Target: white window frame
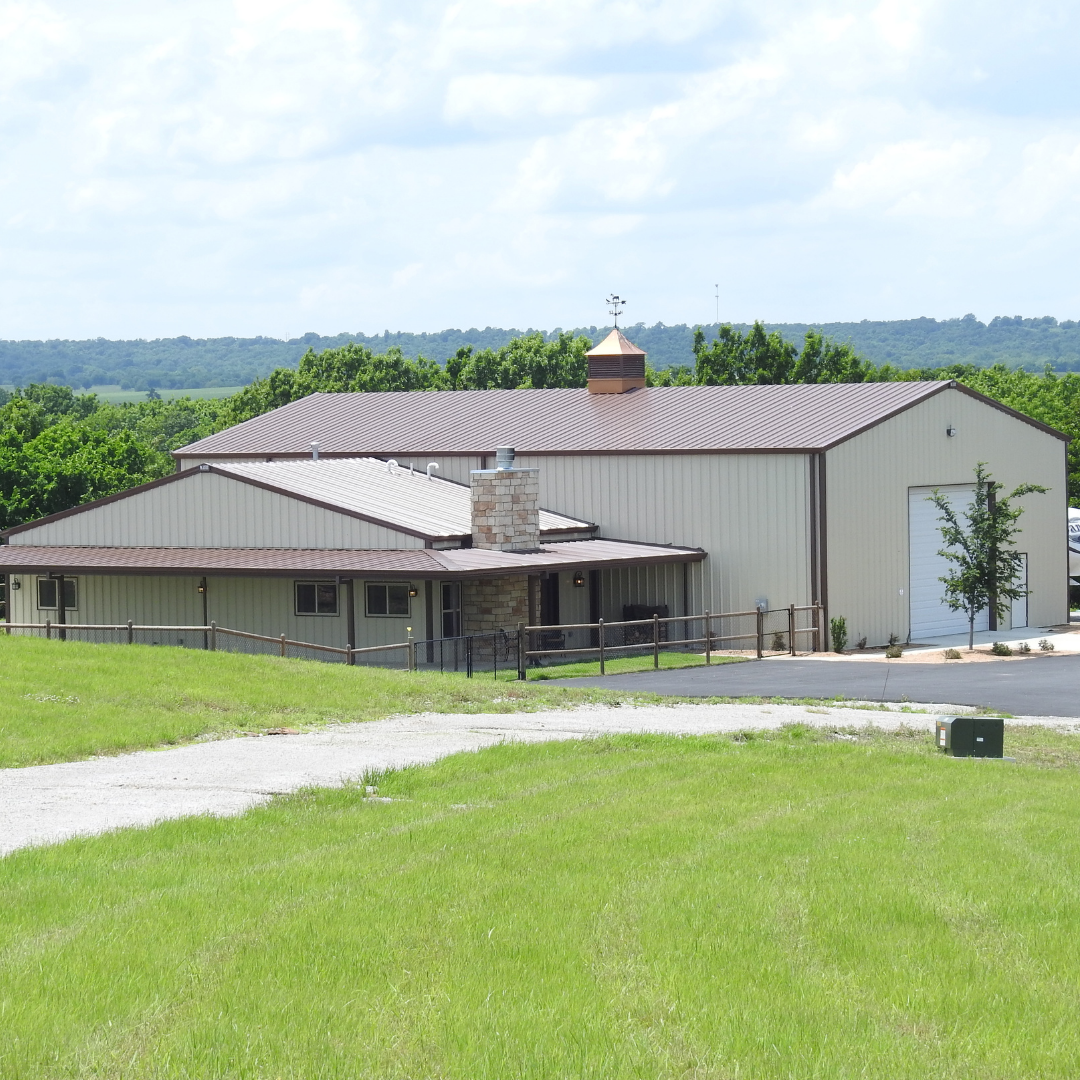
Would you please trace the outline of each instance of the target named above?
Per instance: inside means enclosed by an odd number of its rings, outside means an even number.
[[[294,611],[295,616],[301,618],[313,618],[338,617],[340,613],[340,590],[337,583],[331,579],[296,579],[293,583]],[[308,585],[316,587],[316,608],[318,608],[318,585],[329,585],[334,588],[335,604],[334,612],[300,611],[298,601],[298,588],[303,585]]]
[[[57,602],[50,606],[41,605],[41,601],[40,582],[51,581],[57,588],[56,597],[59,601],[59,594],[58,590],[59,580],[58,576],[51,578],[47,576],[38,576],[35,580],[35,600],[37,604],[37,610],[56,611],[60,610]],[[75,604],[65,604],[65,611],[78,611],[78,577],[64,575],[65,591],[69,581],[75,597]]]

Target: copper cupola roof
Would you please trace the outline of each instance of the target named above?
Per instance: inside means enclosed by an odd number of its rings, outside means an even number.
[[[598,394],[623,393],[629,390],[645,388],[645,362],[646,352],[629,341],[616,327],[600,344],[587,352],[588,364],[588,392]]]

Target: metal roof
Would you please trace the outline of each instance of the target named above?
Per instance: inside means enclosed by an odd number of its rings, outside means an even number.
[[[432,550],[428,549],[356,550],[88,547],[3,545],[0,549],[0,569],[7,573],[62,572],[73,574],[136,574],[274,576],[312,575],[415,578],[486,577],[574,568],[690,562],[705,559],[701,550],[610,540],[585,540],[545,544],[539,551],[518,553],[477,549]]]
[[[586,389],[549,389],[313,394],[176,451],[176,457],[308,455],[312,440],[318,441],[321,454],[414,457],[422,467],[424,455],[448,454],[491,455],[497,445],[513,445],[520,454],[712,452],[812,452],[827,449],[952,386],[1045,431],[1053,430],[952,382],[892,382],[888,383],[657,387],[620,394],[590,394]]]
[[[470,490],[467,486],[437,477],[429,478],[424,470],[410,473],[409,468],[393,467],[385,461],[367,457],[292,461],[225,463],[213,466],[215,471],[247,481],[252,481],[332,507],[338,508],[434,539],[466,536],[472,533]],[[556,533],[590,531],[596,528],[592,524],[540,509],[540,533]]]
[[[632,343],[617,329],[613,329],[603,341],[586,353],[586,357],[633,356],[647,356],[646,351],[641,349]]]

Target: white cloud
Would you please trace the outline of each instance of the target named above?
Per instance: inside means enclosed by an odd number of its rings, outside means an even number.
[[[121,0],[0,2],[0,298],[0,337],[235,333],[394,328],[430,329],[450,325],[571,325],[603,319],[602,297],[612,289],[632,296],[634,319],[680,321],[707,317],[717,279],[731,318],[851,318],[1027,310],[1076,316],[1069,252],[1079,239],[1080,126],[1071,48],[1080,15],[1044,0],[1023,7],[967,0],[725,0],[419,0],[408,6],[377,0],[199,0],[163,6]]]

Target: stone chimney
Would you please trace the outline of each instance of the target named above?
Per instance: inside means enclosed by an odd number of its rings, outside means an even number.
[[[513,468],[514,449],[500,446],[497,450],[497,468],[492,470],[475,470],[470,473],[472,530],[473,547],[507,551],[531,551],[540,548],[539,519],[539,469]]]
[[[610,333],[606,339],[586,354],[588,361],[588,391],[595,394],[618,394],[645,387],[645,352],[634,345],[616,328]]]

